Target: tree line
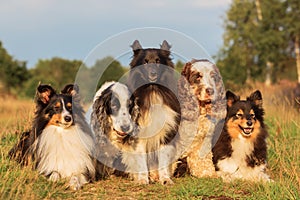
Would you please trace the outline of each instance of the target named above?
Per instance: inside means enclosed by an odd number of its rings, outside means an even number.
[[[288,79],[297,80],[300,84],[300,52],[299,48],[300,42],[300,0],[233,0],[227,12],[224,21],[224,25],[223,46],[216,57],[218,66],[220,69],[224,79],[227,80],[226,84],[229,85],[251,83],[254,81],[259,81],[264,82],[267,86],[282,79]]]
[[[227,88],[240,86],[257,81],[264,82],[267,86],[283,79],[287,79],[297,81],[300,85],[300,0],[270,0],[266,1],[258,0],[233,0],[229,8],[226,12],[224,23],[223,45],[215,57],[216,63],[220,70]],[[50,83],[56,88],[61,88],[63,85],[74,81],[79,68],[86,78],[86,83],[93,79],[98,75],[96,70],[104,66],[108,66],[98,82],[98,86],[108,80],[117,80],[125,74],[128,70],[128,66],[122,66],[120,62],[111,57],[99,58],[93,66],[86,66],[81,60],[70,60],[57,57],[50,59],[40,59],[32,69],[27,69],[26,62],[18,60],[10,56],[0,41],[0,94],[9,94],[26,97],[33,97],[38,82]],[[176,69],[180,72],[184,63],[178,60],[176,64]]]
[[[117,60],[110,56],[105,57],[95,61],[94,65],[90,66],[86,66],[81,60],[70,60],[58,57],[56,57],[49,59],[40,59],[34,67],[30,69],[27,69],[26,62],[14,59],[6,50],[0,41],[0,95],[11,95],[21,97],[27,97],[32,98],[35,94],[36,88],[39,83],[50,84],[55,88],[60,89],[66,84],[73,83],[78,75],[84,80],[83,93],[86,99],[91,100],[93,93],[89,94],[85,94],[84,89],[89,89],[86,87],[92,86],[96,84],[96,88],[99,88],[105,81],[119,80],[129,70],[129,66],[124,66]],[[178,60],[175,66],[178,70],[182,70],[184,63]],[[101,68],[104,70],[100,77],[99,70]]]

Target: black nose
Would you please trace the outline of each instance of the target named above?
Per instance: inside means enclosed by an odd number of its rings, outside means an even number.
[[[156,76],[157,74],[157,72],[155,71],[151,71],[150,75],[151,73],[151,76]]]
[[[251,125],[253,124],[251,120],[248,120],[246,124],[249,126],[253,126]]]
[[[213,95],[214,94],[214,90],[212,88],[208,88],[207,87],[206,92],[208,95]]]
[[[72,119],[72,117],[70,116],[65,116],[64,119],[66,122],[70,122]]]
[[[130,127],[129,125],[123,125],[122,127],[121,125],[121,130],[125,133],[129,131]]]

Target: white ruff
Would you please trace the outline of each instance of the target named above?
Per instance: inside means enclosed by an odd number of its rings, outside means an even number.
[[[70,177],[70,176],[85,173],[87,169],[92,173],[94,172],[94,168],[92,160],[90,157],[93,144],[92,138],[86,134],[77,126],[72,126],[68,129],[64,129],[56,126],[50,125],[44,129],[42,133],[39,137],[34,144],[34,151],[36,154],[36,158],[39,162],[37,168],[40,173],[47,176],[53,172],[56,172],[60,174],[61,178]]]
[[[220,169],[222,171],[230,173],[233,173],[239,170],[247,168],[251,169],[251,167],[248,167],[246,161],[246,157],[251,154],[254,149],[254,147],[253,142],[244,138],[241,136],[238,138],[233,140],[231,143],[233,151],[231,157],[225,158],[225,159],[218,162],[218,166]]]
[[[265,174],[266,165],[265,163],[254,167],[251,167],[247,165],[246,160],[247,155],[250,155],[254,149],[254,147],[253,142],[244,138],[240,135],[240,137],[232,141],[231,143],[233,151],[231,157],[225,159],[218,162],[218,166],[221,170],[217,173],[223,178],[223,180],[227,182],[232,180],[235,179],[245,179],[253,181],[272,181],[266,173]]]
[[[166,134],[171,130],[172,130],[176,123],[175,119],[177,115],[177,113],[167,106],[163,104],[161,97],[154,94],[150,94],[152,95],[152,101],[153,103],[148,111],[140,122],[140,126],[141,128],[140,132],[138,136],[141,143],[147,143],[147,145],[150,151],[154,150],[158,150],[160,145],[160,141],[162,141],[166,139]]]

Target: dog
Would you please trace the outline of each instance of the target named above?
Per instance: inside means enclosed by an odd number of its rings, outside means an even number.
[[[95,152],[95,156],[98,160],[96,170],[97,174],[97,178],[104,178],[118,172],[117,174],[121,175],[121,173],[125,171],[124,165],[128,165],[127,160],[122,158],[122,154],[134,151],[134,148],[137,142],[136,136],[138,131],[138,127],[136,123],[139,114],[139,110],[136,103],[131,95],[126,85],[118,82],[111,81],[102,85],[96,93],[94,97],[91,114],[89,116],[92,130],[95,135],[96,143]]]
[[[94,162],[91,156],[94,148],[94,141],[92,133],[84,117],[84,112],[80,102],[78,92],[79,90],[77,85],[70,84],[65,86],[61,93],[57,93],[50,85],[45,85],[41,84],[37,87],[36,98],[36,111],[31,131],[24,133],[21,137],[20,141],[10,152],[10,156],[15,158],[25,164],[34,161],[34,168],[41,174],[46,176],[52,181],[57,181],[62,178],[70,178],[68,186],[74,190],[78,190],[85,184],[92,180],[95,175],[95,171]]]
[[[158,181],[162,184],[172,184],[171,175],[171,164],[174,158],[175,150],[172,140],[176,137],[180,120],[180,104],[176,96],[177,91],[177,81],[174,75],[174,65],[170,56],[170,46],[167,41],[163,41],[160,49],[152,48],[143,49],[137,39],[131,46],[134,54],[130,65],[131,67],[127,84],[136,101],[140,111],[138,122],[140,129],[137,136],[138,142],[132,155],[127,154],[125,159],[128,159],[126,170],[132,175],[134,180],[141,184],[148,184],[150,179],[153,181]]]
[[[267,150],[266,139],[268,135],[264,122],[264,116],[263,101],[261,93],[258,89],[250,95],[246,100],[240,100],[240,97],[229,91],[226,94],[228,111],[223,129],[221,135],[213,149],[213,162],[218,175],[223,178],[224,181],[229,181],[237,179],[241,179],[255,181],[269,181],[271,180],[265,172],[266,168]]]
[[[208,60],[193,60],[185,64],[181,73],[181,77],[179,81],[179,95],[182,111],[182,121],[180,127],[180,137],[178,149],[181,148],[180,152],[185,152],[181,156],[179,166],[181,172],[177,172],[174,176],[178,176],[187,170],[192,176],[199,177],[215,177],[215,170],[212,161],[212,154],[211,149],[215,142],[214,140],[220,135],[226,114],[226,106],[225,91],[221,75],[217,67],[213,63]],[[181,167],[184,165],[187,169]]]

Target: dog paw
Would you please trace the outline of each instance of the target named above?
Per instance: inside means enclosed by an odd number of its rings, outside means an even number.
[[[69,188],[76,191],[77,190],[81,189],[82,185],[80,183],[80,179],[76,176],[72,176],[69,183]]]
[[[149,184],[149,180],[145,180],[144,179],[140,180],[135,180],[136,183],[140,185],[148,185]]]
[[[168,177],[164,178],[162,178],[159,180],[162,185],[172,185],[175,183]]]
[[[52,172],[49,178],[49,180],[55,182],[59,181],[61,177],[59,173],[57,172]]]

